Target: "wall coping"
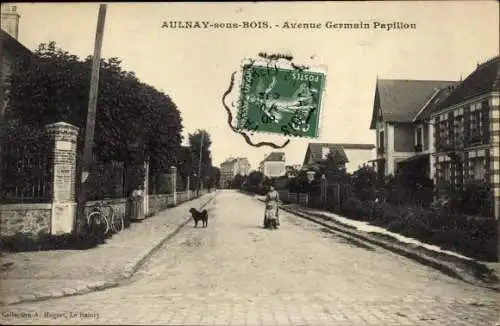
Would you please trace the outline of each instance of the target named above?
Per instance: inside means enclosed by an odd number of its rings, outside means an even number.
[[[148,197],[162,197],[173,196],[174,194],[172,193],[170,194],[160,194],[148,195]],[[188,192],[186,191],[177,191],[176,193],[177,195],[182,194],[184,194]],[[191,189],[190,192],[193,192]]]
[[[120,204],[128,202],[126,198],[110,198],[112,199],[108,199],[98,200],[88,201],[85,203],[85,207],[89,207],[93,206],[97,204]]]
[[[0,207],[0,211],[24,210],[51,210],[52,208],[52,203],[19,203],[15,204],[1,204]]]

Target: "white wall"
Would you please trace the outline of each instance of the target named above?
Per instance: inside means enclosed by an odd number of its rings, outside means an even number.
[[[277,162],[271,161],[269,162],[265,162],[264,165],[264,170],[263,172],[265,176],[270,177],[277,177],[285,175],[286,171],[285,164],[285,162]]]
[[[347,172],[351,173],[357,170],[362,163],[371,164],[367,161],[373,160],[376,156],[376,149],[371,150],[355,149],[344,149],[345,152],[349,161],[346,165]]]

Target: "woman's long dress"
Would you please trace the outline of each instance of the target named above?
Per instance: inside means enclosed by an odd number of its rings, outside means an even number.
[[[273,191],[274,192],[269,192],[266,196],[266,207],[265,211],[264,224],[265,224],[266,219],[277,219],[278,206],[279,196],[277,192]]]

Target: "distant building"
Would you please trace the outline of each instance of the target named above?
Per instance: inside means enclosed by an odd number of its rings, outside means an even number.
[[[286,175],[285,157],[285,153],[281,152],[273,152],[266,156],[265,158],[259,165],[259,171],[263,173],[266,177],[270,178],[284,176]]]
[[[309,143],[306,152],[303,165],[304,169],[315,169],[327,158],[330,153],[337,155],[345,162],[342,167],[346,169],[346,171],[351,173],[357,170],[362,165],[370,161],[375,156],[375,145],[371,144],[358,144],[336,143]]]
[[[220,174],[221,172],[220,181],[220,185],[224,188],[228,188],[228,184],[230,185],[231,182],[237,174],[241,175],[246,176],[250,173],[250,169],[251,167],[249,162],[247,158],[234,158],[230,157],[223,162],[220,166]]]

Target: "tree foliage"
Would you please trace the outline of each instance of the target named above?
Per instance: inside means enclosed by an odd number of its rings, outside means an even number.
[[[232,189],[241,189],[245,180],[245,177],[238,173],[239,174],[236,174],[232,181],[231,186]]]
[[[258,171],[254,171],[250,172],[247,178],[247,182],[249,186],[253,186],[256,187],[260,186],[264,179],[264,176],[262,172]]]
[[[97,106],[94,148],[95,155],[104,161],[113,160],[131,163],[140,162],[149,157],[155,170],[163,170],[175,162],[180,149],[182,125],[179,111],[169,96],[139,81],[135,74],[121,69],[119,58],[101,59],[99,87]],[[91,55],[83,60],[57,47],[55,42],[39,45],[29,65],[19,64],[14,66],[9,82],[7,117],[16,124],[37,126],[41,128],[47,124],[60,121],[67,122],[80,127],[79,146],[81,152],[87,113],[92,59]]]
[[[324,175],[330,180],[337,178],[346,174],[345,165],[347,161],[344,156],[343,156],[337,151],[333,151],[328,154],[325,160],[322,160],[319,165],[317,177]]]
[[[193,170],[192,173],[200,178],[205,179],[211,175],[212,169],[212,161],[210,145],[212,144],[210,135],[207,131],[203,130],[197,130],[197,131],[188,135],[189,139],[191,158]],[[201,153],[201,166],[200,163],[200,151]]]

